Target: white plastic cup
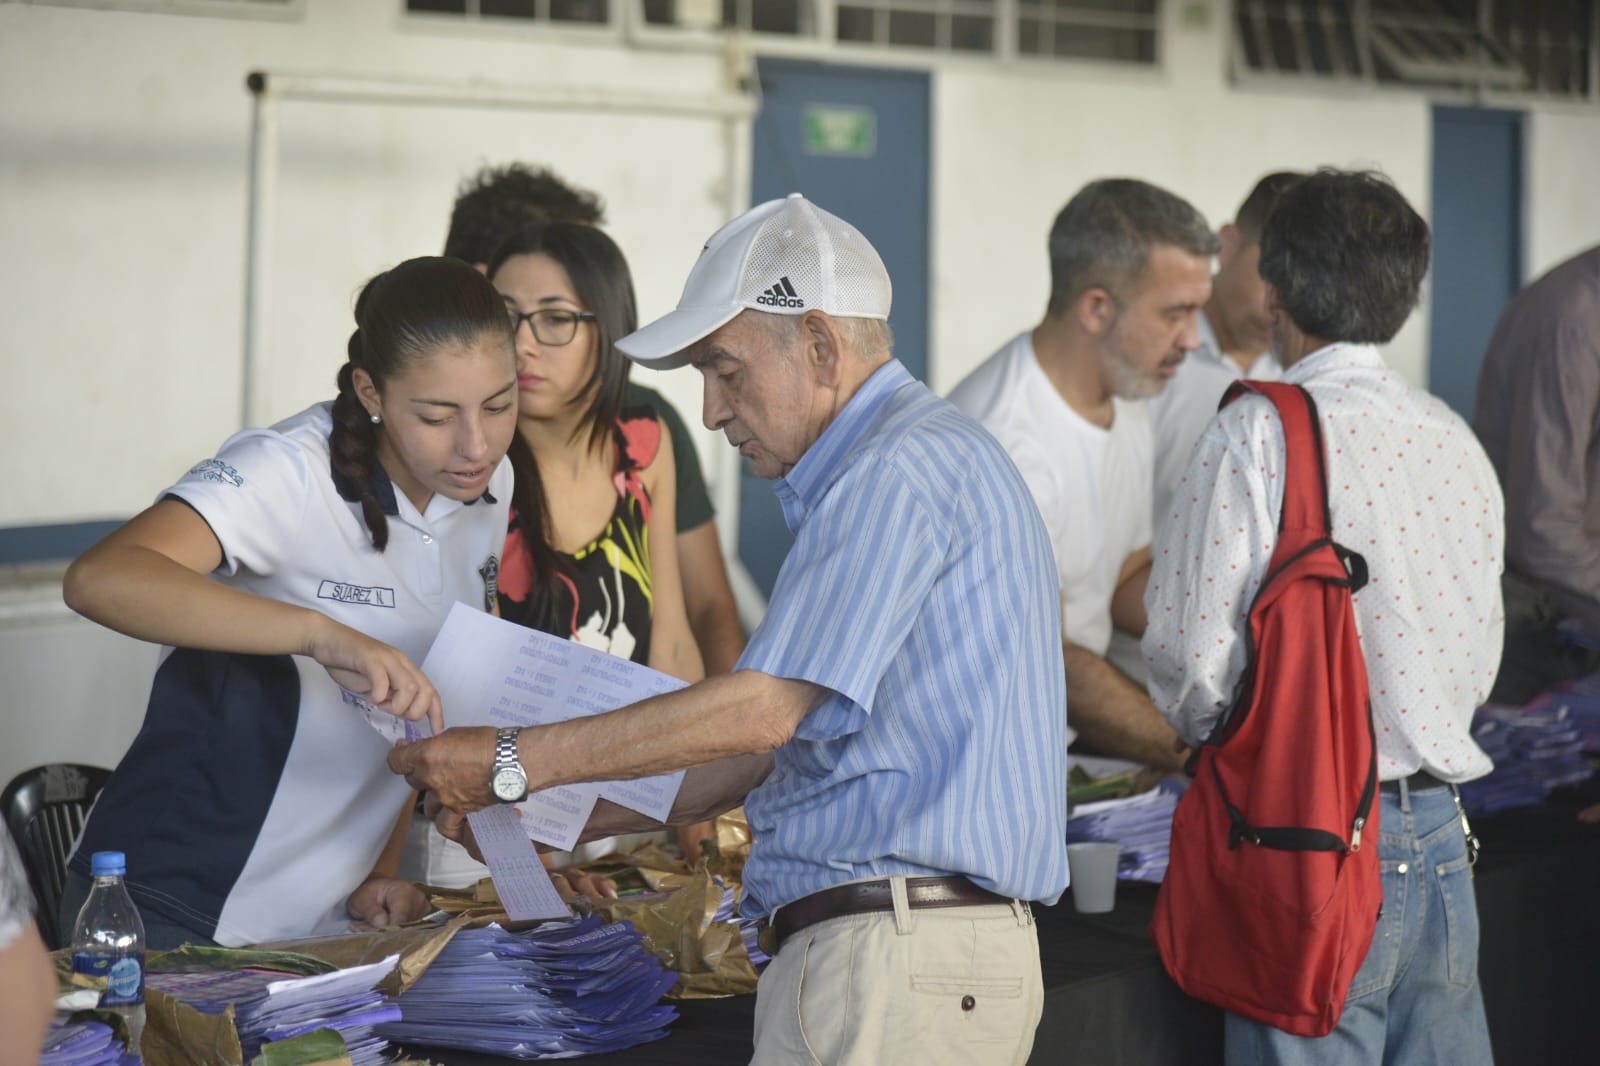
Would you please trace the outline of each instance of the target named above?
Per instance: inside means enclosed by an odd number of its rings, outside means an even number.
[[[1081,913],[1103,913],[1111,911],[1114,905],[1120,845],[1114,842],[1081,842],[1067,845],[1071,887],[1076,910]]]

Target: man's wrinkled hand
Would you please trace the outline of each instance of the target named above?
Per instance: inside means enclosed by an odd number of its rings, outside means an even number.
[[[454,841],[464,847],[472,858],[480,863],[484,861],[466,816],[462,813],[442,805],[436,796],[431,793],[424,796],[424,815],[431,820],[439,833],[447,839]]]
[[[403,776],[413,789],[433,793],[441,805],[464,814],[497,803],[491,789],[491,775],[494,763],[496,728],[485,727],[453,727],[434,737],[413,742],[397,744],[388,754],[388,763],[392,771]]]
[[[569,868],[550,872],[552,881],[563,901],[570,903],[581,896],[592,899],[605,898],[617,898],[616,884],[612,879],[574,868]]]

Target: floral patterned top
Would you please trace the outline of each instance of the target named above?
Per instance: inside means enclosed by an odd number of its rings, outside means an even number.
[[[591,542],[565,558],[573,578],[562,574],[555,630],[533,618],[527,601],[533,586],[532,564],[513,510],[498,581],[498,598],[502,617],[529,627],[543,629],[638,663],[647,663],[650,645],[653,596],[646,525],[651,502],[641,475],[655,460],[660,447],[662,424],[651,406],[627,407],[620,413],[614,434],[617,464],[612,476],[618,502],[607,524]]]

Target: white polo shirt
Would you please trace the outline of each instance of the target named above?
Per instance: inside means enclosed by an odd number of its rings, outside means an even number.
[[[91,852],[113,848],[127,853],[129,888],[137,903],[229,946],[347,930],[345,900],[373,865],[407,798],[407,785],[386,768],[387,746],[321,666],[305,656],[255,656],[168,648],[157,671],[143,728],[101,795],[71,865],[86,874]],[[322,403],[271,428],[238,433],[165,493],[188,504],[209,523],[223,549],[223,562],[212,578],[243,591],[316,610],[399,649],[420,664],[454,602],[486,608],[493,602],[512,486],[510,463],[502,461],[483,497],[467,504],[436,494],[421,514],[378,468],[372,481],[390,524],[386,551],[373,549],[355,489],[332,472],[328,444],[332,405]]]

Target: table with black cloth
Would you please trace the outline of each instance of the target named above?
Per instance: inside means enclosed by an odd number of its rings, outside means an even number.
[[[1579,807],[1600,801],[1600,781],[1557,793],[1546,806],[1480,818],[1473,825],[1484,846],[1475,878],[1481,926],[1480,972],[1497,1065],[1600,1062],[1600,1041],[1588,1026],[1592,1012],[1600,1012],[1600,827],[1579,825],[1574,816]],[[1030,1063],[1081,1066],[1198,1066],[1221,1062],[1222,1026],[1220,1011],[1186,997],[1167,977],[1146,930],[1155,902],[1155,886],[1121,883],[1113,913],[1089,916],[1074,913],[1069,894],[1055,908],[1036,907],[1046,1001]],[[666,1039],[622,1052],[588,1057],[580,1061],[608,1066],[717,1066],[749,1062],[755,996],[678,1003],[680,1016]],[[418,1054],[450,1066],[479,1066],[504,1060],[461,1052],[417,1048]]]

